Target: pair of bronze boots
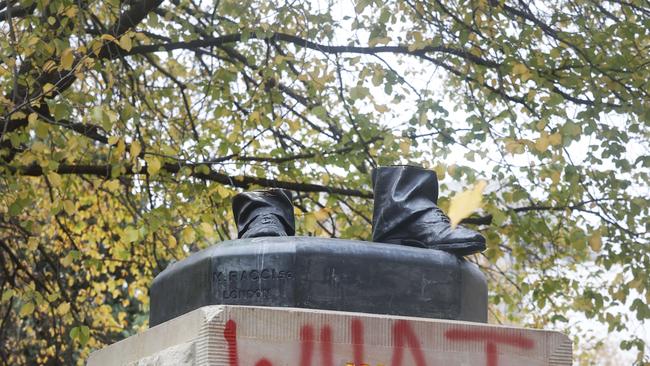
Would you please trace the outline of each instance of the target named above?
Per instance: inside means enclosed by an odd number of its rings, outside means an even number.
[[[438,195],[438,182],[435,172],[412,166],[379,167],[373,171],[374,206],[372,223],[373,229],[372,241],[442,250],[461,256],[483,251],[485,247],[485,238],[477,232],[459,226],[452,230],[449,219],[437,205]],[[233,198],[233,210],[238,230],[238,238],[248,238],[270,236],[293,236],[295,232],[294,214],[290,192],[282,189],[271,189],[262,191],[243,192]]]

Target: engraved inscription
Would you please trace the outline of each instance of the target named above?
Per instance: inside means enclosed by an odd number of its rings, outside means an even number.
[[[217,282],[221,283],[229,281],[243,281],[252,280],[254,281],[261,280],[293,279],[293,271],[281,270],[277,270],[274,268],[265,268],[261,270],[255,270],[231,271],[225,272],[219,271],[214,273]]]
[[[281,270],[274,268],[264,268],[262,269],[222,271],[217,271],[213,272],[213,278],[218,287],[223,299],[243,299],[270,298],[274,289],[277,289],[279,283],[294,280],[294,273],[289,270]]]

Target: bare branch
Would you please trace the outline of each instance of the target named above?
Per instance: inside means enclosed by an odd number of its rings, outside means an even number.
[[[309,183],[291,182],[248,176],[231,176],[211,170],[207,173],[196,171],[193,169],[189,175],[195,178],[217,182],[226,185],[245,189],[253,185],[258,185],[264,187],[281,188],[301,192],[322,192],[354,197],[368,198],[372,198],[372,193],[360,190],[334,187]],[[76,165],[62,164],[54,171],[59,174],[86,175],[92,175],[109,179],[111,176],[112,165]],[[40,176],[44,175],[43,169],[37,165],[31,165],[23,167],[5,167],[10,171],[18,175],[31,176]],[[201,164],[177,164],[165,163],[160,169],[171,174],[175,174],[180,172],[182,168],[193,168]],[[148,174],[146,166],[133,173],[131,166],[126,166],[126,174],[133,174],[144,175]]]

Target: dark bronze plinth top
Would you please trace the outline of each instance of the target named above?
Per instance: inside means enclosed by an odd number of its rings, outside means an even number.
[[[485,278],[475,264],[443,251],[369,242],[311,237],[264,237],[223,242],[194,254],[182,261],[172,264],[154,279],[150,292],[150,327],[206,305],[226,304],[320,309],[487,322],[487,286]]]

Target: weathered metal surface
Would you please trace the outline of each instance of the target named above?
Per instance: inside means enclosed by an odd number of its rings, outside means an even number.
[[[304,308],[400,315],[485,322],[487,318],[487,286],[484,276],[475,265],[443,251],[358,241],[309,237],[265,237],[224,242],[194,254],[182,261],[172,264],[155,278],[150,290],[150,325],[156,325],[203,306],[222,304]]]

